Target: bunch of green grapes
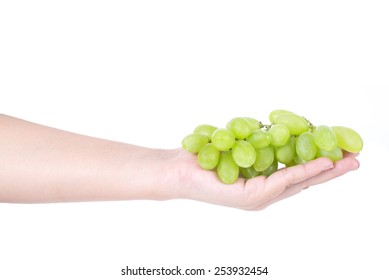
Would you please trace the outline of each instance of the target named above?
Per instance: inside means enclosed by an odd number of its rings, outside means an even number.
[[[182,142],[182,147],[186,150],[197,155],[199,165],[206,170],[216,170],[219,179],[226,184],[233,184],[240,176],[247,179],[262,175],[268,176],[278,170],[279,166],[291,166],[307,162],[320,157],[326,157],[335,162],[343,158],[343,151],[355,153],[360,152],[363,147],[363,141],[360,135],[350,128],[339,126],[328,126],[322,125],[315,127],[305,118],[289,111],[283,110],[274,110],[269,114],[270,125],[264,125],[258,120],[247,117],[237,117],[228,122],[226,128],[219,128],[206,124],[197,126],[192,133],[186,136]]]

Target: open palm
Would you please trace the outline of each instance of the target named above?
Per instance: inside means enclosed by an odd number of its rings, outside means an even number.
[[[268,177],[260,176],[248,180],[240,178],[233,185],[227,185],[221,182],[217,177],[216,172],[203,170],[198,165],[196,156],[182,150],[180,153],[180,167],[179,171],[181,183],[181,193],[183,198],[193,199],[210,203],[249,210],[261,210],[273,203],[298,193],[307,187],[328,181],[358,168],[359,164],[355,154],[345,153],[344,158],[334,163],[330,160],[326,158],[320,158],[304,164],[282,169]]]

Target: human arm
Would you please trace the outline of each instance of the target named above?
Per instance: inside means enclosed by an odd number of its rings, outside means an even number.
[[[169,164],[174,152],[167,150],[151,149],[77,134],[41,125],[4,115],[0,115],[0,202],[37,203],[54,202],[117,200],[142,199],[166,199],[171,198],[172,192]]]
[[[226,185],[220,182],[214,172],[202,170],[197,164],[196,156],[181,149],[166,150],[162,149],[153,149],[71,133],[7,116],[0,115],[0,202],[33,203],[83,201],[121,200],[144,199],[162,200],[179,198],[197,200],[220,205],[250,210],[261,209],[276,201],[294,194],[309,186],[327,181],[357,168],[359,164],[353,154],[347,154],[344,159],[334,164],[326,158],[321,158],[305,164],[284,169],[267,178],[262,176],[248,180],[240,179],[233,185]]]

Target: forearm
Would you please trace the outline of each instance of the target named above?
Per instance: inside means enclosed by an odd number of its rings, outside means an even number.
[[[0,115],[0,202],[20,202],[24,203],[111,200],[150,199],[168,199],[174,197],[176,190],[175,178],[171,168],[177,156],[177,150],[160,150],[141,147],[75,134],[2,115]]]

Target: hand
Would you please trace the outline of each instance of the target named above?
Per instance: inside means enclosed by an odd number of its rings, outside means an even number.
[[[196,155],[191,154],[183,150],[179,150],[179,162],[177,173],[180,178],[180,197],[184,198],[193,199],[205,202],[248,210],[261,210],[276,202],[296,194],[310,186],[320,184],[335,178],[353,170],[358,169],[359,163],[356,158],[357,154],[345,153],[344,158],[334,163],[330,160],[326,158],[320,158],[304,164],[282,169],[268,177],[262,176],[257,177],[247,180],[240,177],[236,183],[230,185],[224,184],[218,178],[216,172],[203,170],[198,165]]]

